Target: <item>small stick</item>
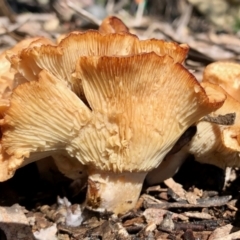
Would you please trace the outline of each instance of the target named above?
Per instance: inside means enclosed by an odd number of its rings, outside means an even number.
[[[158,208],[162,209],[179,208],[203,208],[221,206],[227,204],[232,197],[230,196],[222,196],[220,197],[214,197],[207,199],[199,199],[197,200],[197,204],[189,204],[184,202],[182,203],[178,202],[170,203],[166,202],[158,203],[148,203],[145,199],[144,206],[146,208]]]
[[[142,1],[138,3],[138,7],[137,9],[135,21],[136,21],[136,25],[139,26],[141,24],[144,11],[145,5],[145,0],[142,0]]]
[[[97,25],[98,26],[100,26],[102,21],[98,19],[93,15],[87,11],[75,5],[71,0],[67,0],[67,4],[70,8],[76,12],[84,18],[93,23]]]
[[[2,15],[7,16],[11,23],[15,23],[16,21],[16,16],[14,12],[12,10],[7,0],[0,0],[0,13],[2,13]]]
[[[29,21],[30,17],[30,15],[27,15],[29,16],[25,16],[27,17],[21,20],[23,21],[19,21],[18,23],[14,24],[13,25],[8,27],[9,28],[5,27],[5,32],[1,33],[0,32],[0,36],[7,34],[9,34],[15,31],[25,24],[25,23]]]

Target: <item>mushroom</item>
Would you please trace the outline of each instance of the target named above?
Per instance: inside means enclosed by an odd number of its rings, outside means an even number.
[[[13,176],[16,169],[45,156],[58,154],[70,157],[75,166],[79,167],[84,166],[88,174],[88,185],[86,207],[96,211],[108,211],[116,213],[123,213],[134,207],[140,193],[144,179],[147,173],[158,166],[185,130],[203,116],[219,108],[225,100],[225,95],[218,94],[211,88],[202,88],[193,76],[179,63],[167,55],[163,56],[153,53],[136,54],[131,56],[88,56],[78,57],[73,77],[78,84],[71,88],[63,76],[71,80],[68,76],[70,65],[64,69],[52,64],[53,60],[61,62],[62,56],[68,53],[67,49],[61,49],[61,54],[51,55],[53,47],[48,52],[45,46],[28,51],[24,49],[20,55],[25,63],[19,62],[21,71],[25,77],[33,77],[32,81],[19,85],[12,94],[10,107],[6,110],[4,119],[2,123],[1,158],[0,164],[1,168],[0,178],[1,182]],[[77,95],[82,90],[88,103],[86,105]],[[102,42],[104,37],[95,32],[88,33],[98,37],[98,41]],[[45,66],[46,70],[38,70],[40,65]],[[28,53],[32,57],[33,61],[27,59]],[[67,45],[72,52],[73,46]],[[28,69],[38,69],[32,72]],[[115,35],[117,39],[122,35]],[[114,37],[110,34],[108,38]]]
[[[225,116],[230,113],[236,115],[234,124],[230,125],[224,125],[220,123],[214,123],[206,121],[200,121],[197,125],[197,134],[195,135],[187,148],[189,153],[194,155],[195,159],[196,160],[202,163],[212,164],[219,167],[224,169],[227,167],[240,167],[240,107],[240,103],[231,96],[220,87],[209,83],[205,82],[201,84],[205,87],[210,86],[215,88],[216,90],[224,92],[227,97],[223,106],[209,115],[213,117],[221,116]]]
[[[44,69],[57,78],[76,93],[80,97],[82,101],[88,105],[82,86],[81,80],[72,76],[72,72],[75,70],[76,61],[80,56],[123,55],[137,54],[138,53],[155,51],[157,54],[162,55],[169,54],[177,62],[183,62],[188,51],[188,46],[184,45],[179,45],[175,43],[168,43],[161,40],[157,40],[153,39],[149,40],[141,41],[135,36],[129,33],[122,33],[114,34],[100,33],[96,31],[88,31],[86,32],[73,32],[68,35],[56,46],[51,45],[37,46],[31,46],[20,53],[13,55],[9,58],[13,67],[19,74],[14,78],[28,81],[37,80],[39,73]],[[83,168],[80,164],[77,169],[75,167],[71,168],[76,170],[70,174],[68,169],[64,172],[64,167],[68,165],[62,160],[67,158],[64,154],[62,157],[58,154],[53,156],[56,164],[66,176],[76,176],[76,172],[83,172]]]
[[[240,167],[240,103],[231,96],[219,86],[205,81],[201,85],[205,88],[212,88],[216,90],[216,92],[222,93],[226,95],[226,99],[222,107],[213,112],[207,117],[202,118],[196,125],[197,129],[197,133],[193,137],[189,143],[178,152],[174,154],[168,154],[162,163],[157,168],[150,172],[146,178],[147,184],[157,184],[174,175],[185,160],[190,154],[194,155],[196,161],[203,163],[211,164],[226,170],[227,167]],[[232,115],[236,117],[233,125],[232,123],[232,119],[227,117]]]
[[[210,82],[217,85],[221,86],[225,91],[237,100],[240,101],[240,65],[239,63],[223,61],[219,61],[209,64],[205,69],[203,75],[203,82]]]
[[[102,34],[96,31],[88,31],[83,33],[78,32],[74,32],[70,34],[60,42],[57,46],[45,45],[38,47],[31,47],[23,51],[19,54],[11,57],[10,61],[11,61],[13,67],[20,73],[22,77],[29,81],[36,80],[40,71],[44,69],[51,73],[60,80],[62,81],[82,99],[86,100],[81,85],[81,80],[77,80],[71,75],[74,70],[77,59],[81,56],[122,56],[154,51],[156,53],[161,56],[168,54],[170,56],[177,62],[182,63],[186,57],[188,50],[188,46],[154,39],[141,41],[134,35],[127,33]]]
[[[104,34],[115,33],[129,33],[129,29],[128,28],[120,19],[114,16],[110,16],[110,17],[105,18],[102,22],[99,28],[99,32],[100,32]]]
[[[145,180],[148,185],[152,185],[160,183],[169,178],[173,177],[178,171],[181,166],[189,155],[188,150],[183,148],[186,144],[190,142],[194,135],[195,135],[197,130],[196,126],[191,126],[184,132],[175,144],[171,150],[165,157],[158,167],[154,169],[148,173]]]
[[[25,81],[26,80],[20,77],[18,78],[14,78],[14,77],[17,72],[16,70],[11,68],[11,64],[9,60],[11,57],[17,54],[22,50],[30,46],[32,47],[35,46],[40,46],[43,44],[49,44],[52,42],[51,41],[45,38],[39,37],[34,37],[36,38],[31,38],[25,39],[21,41],[13,47],[10,49],[6,50],[2,53],[0,55],[0,108],[0,115],[2,115],[5,110],[9,107],[9,99],[13,89],[18,85]]]

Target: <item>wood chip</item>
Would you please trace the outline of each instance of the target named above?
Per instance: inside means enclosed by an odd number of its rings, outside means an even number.
[[[195,193],[191,192],[187,192],[185,195],[186,197],[186,201],[187,199],[188,203],[193,204],[197,204],[197,199],[199,198]]]
[[[185,200],[186,200],[185,193],[186,195],[186,191],[183,188],[181,184],[177,183],[171,178],[170,178],[166,180],[165,179],[164,183],[167,187],[171,188],[179,197]]]
[[[169,213],[170,213],[173,219],[180,219],[182,221],[187,221],[188,219],[188,217],[183,214],[179,214],[175,213],[162,209],[148,208],[143,212],[143,216],[145,217],[148,224],[155,223],[153,224],[159,225],[163,220],[165,215]]]
[[[159,185],[155,186],[151,186],[146,189],[147,194],[148,193],[153,192],[167,192],[168,189],[166,188],[161,188],[161,186]]]
[[[216,231],[215,229],[211,235],[210,234],[209,240],[226,240],[239,239],[240,237],[240,231],[235,232],[231,234],[230,233],[234,227],[232,226],[234,225],[228,224],[224,226],[216,229]]]
[[[190,218],[205,219],[211,219],[213,218],[210,214],[202,212],[186,212],[182,214]]]

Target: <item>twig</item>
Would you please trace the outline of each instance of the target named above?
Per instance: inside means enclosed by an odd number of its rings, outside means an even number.
[[[22,21],[18,22],[15,24],[9,26],[8,29],[6,26],[5,29],[6,31],[2,33],[0,33],[0,36],[11,33],[17,30],[18,29],[28,21],[29,21],[30,17],[30,15],[28,16],[24,19]]]
[[[54,14],[50,13],[40,13],[42,14],[37,13],[33,13],[29,14],[30,13],[26,13],[22,14],[18,14],[18,16],[16,18],[16,23],[20,22],[24,22],[26,20],[37,21],[44,22],[50,20],[48,19],[56,18],[56,16]],[[0,21],[1,25],[4,25],[9,24],[8,18],[5,16],[1,17],[0,16]]]
[[[189,4],[186,8],[186,9],[182,15],[181,16],[178,22],[177,26],[176,35],[179,36],[180,34],[180,37],[183,33],[184,27],[185,29],[188,24],[190,20],[192,14],[192,10],[193,8],[191,4]]]
[[[141,24],[143,16],[145,5],[145,0],[142,0],[138,5],[137,11],[136,14],[136,19],[135,17],[136,25],[139,26]]]
[[[2,15],[7,16],[7,17],[10,21],[11,23],[15,23],[16,21],[16,17],[11,8],[7,0],[0,0],[0,13],[2,13]]]
[[[108,14],[109,14],[113,13],[114,5],[115,5],[115,1],[113,0],[108,0],[106,6],[106,10]]]
[[[122,0],[117,3],[115,5],[113,9],[114,14],[115,13],[122,9],[125,5],[129,3],[129,0]]]
[[[207,115],[200,120],[202,121],[206,121],[208,122],[217,124],[222,125],[233,125],[235,121],[236,115],[236,113],[228,113],[230,114],[220,115],[219,115],[215,117],[208,115]]]
[[[80,15],[87,20],[99,26],[100,26],[102,21],[98,19],[93,15],[85,10],[75,5],[72,1],[68,0],[67,0],[67,4],[69,7]]]

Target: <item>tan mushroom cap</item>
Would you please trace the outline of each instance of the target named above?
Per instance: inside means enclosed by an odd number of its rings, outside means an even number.
[[[1,140],[3,161],[4,165],[8,161],[8,169],[6,169],[6,176],[1,181],[8,179],[13,175],[16,169],[29,163],[40,159],[50,155],[65,153],[72,140],[78,135],[80,130],[89,120],[91,116],[91,112],[79,99],[75,94],[62,83],[43,70],[39,75],[39,81],[33,81],[21,84],[14,91],[11,98],[11,104],[5,115],[2,125],[2,133],[3,135]]]
[[[129,33],[129,30],[127,26],[118,18],[114,16],[110,16],[106,18],[102,21],[102,22],[99,28],[99,32],[104,34],[115,33]]]
[[[117,57],[82,57],[77,61],[75,77],[82,79],[83,90],[91,110],[62,81],[45,71],[41,71],[39,80],[25,83],[17,87],[12,94],[10,107],[6,112],[2,126],[3,135],[2,140],[2,153],[3,159],[0,165],[4,167],[6,174],[1,176],[1,181],[11,177],[16,169],[43,156],[59,154],[68,155],[73,159],[77,159],[79,163],[86,166],[89,176],[89,184],[86,204],[90,208],[100,211],[105,209],[118,213],[126,212],[134,206],[140,193],[143,181],[148,171],[158,166],[183,132],[198,119],[221,106],[226,98],[224,94],[216,96],[215,91],[204,90],[195,79],[183,66],[167,56],[161,57],[154,53],[147,53],[133,56]],[[117,199],[110,197],[118,195],[125,190],[127,197]],[[67,175],[67,168],[62,170]],[[8,158],[3,158],[8,154]]]
[[[39,72],[44,69],[51,73],[60,80],[64,82],[79,96],[84,99],[83,89],[82,88],[80,79],[76,80],[70,75],[73,73],[77,59],[81,56],[121,56],[153,51],[160,55],[170,55],[177,62],[183,62],[188,51],[188,47],[185,45],[181,46],[177,44],[154,39],[150,40],[140,41],[135,35],[127,34],[102,34],[96,31],[88,31],[84,33],[72,33],[65,38],[56,46],[47,46],[35,47],[24,50],[18,56],[12,57],[11,62],[20,74],[29,81],[36,80]]]
[[[229,126],[224,125],[220,125],[213,123],[201,121],[197,124],[197,134],[195,135],[187,148],[189,153],[193,154],[196,160],[203,163],[213,164],[221,168],[232,167],[240,167],[240,158],[239,154],[240,150],[240,103],[223,90],[222,88],[216,85],[209,83],[205,82],[201,84],[205,87],[208,86],[215,88],[216,90],[224,92],[227,97],[223,106],[211,114],[211,116],[215,117],[219,115],[225,115],[231,113],[236,113],[236,118],[234,124]]]
[[[233,97],[237,100],[240,101],[240,63],[220,61],[219,62],[215,62],[211,64],[210,64],[205,68],[203,76],[203,82],[210,82],[214,84],[216,84],[220,86]]]
[[[48,44],[51,42],[50,41],[44,38],[39,37],[35,37],[35,38],[24,39],[18,43],[13,47],[12,48],[7,50],[0,54],[0,115],[2,115],[5,110],[9,107],[9,99],[12,92],[12,89],[22,82],[20,79],[21,78],[15,79],[14,78],[15,75],[17,71],[11,68],[11,64],[8,59],[15,55],[16,55],[22,50],[30,46],[39,46],[43,44]]]

